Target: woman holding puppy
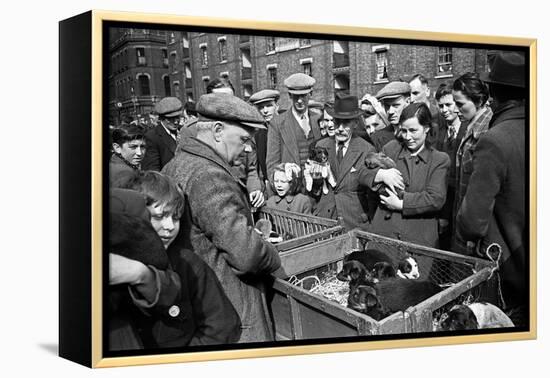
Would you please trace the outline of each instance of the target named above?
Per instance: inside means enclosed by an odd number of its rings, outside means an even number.
[[[446,196],[446,178],[450,163],[449,157],[444,153],[437,151],[428,144],[426,139],[431,127],[431,114],[429,109],[424,103],[414,103],[407,106],[401,114],[399,126],[399,140],[394,140],[386,144],[381,151],[395,162],[396,168],[385,169],[377,168],[368,168],[368,179],[369,187],[373,189],[384,183],[388,188],[387,195],[380,194],[380,206],[392,212],[392,217],[387,217],[385,211],[377,211],[374,217],[370,231],[396,239],[415,243],[431,247],[437,247],[438,241],[438,231],[437,214],[445,202]],[[396,194],[403,191],[402,195]]]

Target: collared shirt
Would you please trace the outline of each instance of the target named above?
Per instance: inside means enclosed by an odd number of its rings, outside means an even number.
[[[294,116],[296,120],[304,132],[304,133],[306,137],[307,138],[311,130],[311,128],[309,124],[309,118],[307,109],[302,115],[298,114],[294,108],[293,106],[292,108],[292,113]]]
[[[351,139],[351,138],[344,142],[342,149],[342,156],[345,156],[346,153],[350,143]],[[336,150],[337,152],[340,145],[340,143],[339,142],[336,142]]]
[[[425,147],[425,144],[423,144],[416,152],[412,153],[411,152],[411,156],[416,156],[420,154]]]
[[[457,137],[460,127],[461,123],[458,117],[457,117],[453,123],[454,124],[448,125],[447,126],[447,139],[453,139]]]
[[[160,122],[162,126],[165,130],[169,136],[171,136],[176,142],[177,140],[177,139],[175,135],[165,126],[164,125],[162,122]]]

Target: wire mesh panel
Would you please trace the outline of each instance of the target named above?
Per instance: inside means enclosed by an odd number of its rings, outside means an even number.
[[[265,219],[271,222],[273,229],[284,241],[276,244],[276,248],[280,251],[284,251],[311,243],[332,238],[332,237],[340,235],[344,233],[344,229],[337,220],[330,219],[265,207],[262,207],[259,211],[258,215],[260,219]]]

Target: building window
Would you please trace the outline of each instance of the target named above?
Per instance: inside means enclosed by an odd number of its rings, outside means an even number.
[[[173,71],[177,70],[176,69],[177,59],[177,55],[176,51],[172,51],[170,54],[170,66],[171,66]]]
[[[172,31],[172,33],[170,33],[170,37],[169,42],[171,44],[175,43],[175,35]]]
[[[208,65],[208,55],[207,48],[206,46],[202,46],[201,49],[201,63],[203,67],[209,66]]]
[[[301,64],[303,65],[302,66],[303,72],[305,74],[313,77],[312,72],[312,63],[310,62],[305,62]]]
[[[350,74],[344,73],[336,75],[335,74],[334,81],[334,86],[335,94],[336,96],[341,95],[349,95],[350,86],[350,82],[349,75]]]
[[[276,44],[275,37],[267,37],[267,53],[275,52],[276,50]]]
[[[383,51],[378,51],[374,54],[376,54],[376,81],[387,80],[388,78],[387,68],[388,64],[387,50],[381,50]]]
[[[452,70],[452,48],[446,47],[439,47],[438,50],[438,73],[444,73],[451,72]]]
[[[273,67],[268,69],[268,86],[272,89],[276,89],[277,87],[277,68]]]
[[[309,39],[300,39],[300,47],[307,47],[311,45],[311,40]]]
[[[333,41],[333,67],[338,68],[349,67],[349,42],[345,41]]]
[[[227,48],[226,41],[225,39],[221,39],[218,41],[220,60],[220,62],[223,62],[227,60]]]
[[[145,48],[143,48],[139,47],[141,48],[136,48],[137,64],[138,66],[142,66],[146,65]]]
[[[251,96],[253,91],[252,90],[252,86],[248,84],[247,85],[243,85],[243,98],[246,100],[248,100],[250,96]]]
[[[169,67],[169,65],[168,54],[167,49],[162,49],[163,65],[165,67]]]
[[[171,92],[170,81],[169,77],[166,74],[163,78],[164,83],[165,95],[166,97],[171,96]]]
[[[180,98],[180,86],[179,82],[174,82],[174,91],[175,97]]]
[[[141,96],[149,96],[150,94],[150,90],[149,77],[143,74],[138,76],[138,83],[140,90],[140,92],[139,92]]]

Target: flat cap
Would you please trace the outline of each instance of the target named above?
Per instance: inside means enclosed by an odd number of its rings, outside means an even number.
[[[196,109],[200,116],[198,121],[205,120],[216,120],[236,122],[249,127],[260,129],[265,129],[264,123],[264,119],[256,108],[243,100],[233,95],[224,93],[213,93],[200,96]]]
[[[268,101],[276,101],[278,100],[280,96],[280,92],[276,90],[269,89],[266,89],[259,91],[251,95],[249,99],[249,102],[253,104],[257,104]]]
[[[408,83],[399,81],[394,81],[389,83],[385,86],[377,93],[375,97],[379,100],[384,100],[389,99],[396,98],[400,96],[406,96],[410,95],[411,89],[410,85]]]
[[[178,116],[182,114],[183,104],[178,98],[174,97],[165,97],[158,102],[155,106],[155,112],[159,115],[166,117],[173,117]]]
[[[312,89],[316,81],[315,79],[310,76],[303,73],[296,73],[291,75],[284,80],[284,84],[288,89],[289,93],[294,94],[302,94],[309,93]]]

